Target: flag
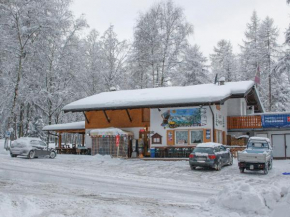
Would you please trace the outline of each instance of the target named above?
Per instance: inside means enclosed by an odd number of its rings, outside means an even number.
[[[255,83],[256,84],[260,84],[260,69],[258,64],[257,71],[255,77],[255,81],[254,79]]]

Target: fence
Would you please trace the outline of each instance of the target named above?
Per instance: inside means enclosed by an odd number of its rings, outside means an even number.
[[[122,136],[120,137],[119,148],[119,153],[117,153],[118,151],[118,149],[116,145],[116,138],[115,136],[113,137],[92,137],[92,147],[91,154],[94,155],[98,154],[103,155],[109,155],[113,157],[118,157],[116,156],[127,158],[128,156],[128,147],[129,141],[128,137],[124,137]]]
[[[255,116],[246,116],[232,117],[228,117],[227,121],[228,129],[247,129],[262,128],[262,121],[261,116],[257,116],[259,115]]]

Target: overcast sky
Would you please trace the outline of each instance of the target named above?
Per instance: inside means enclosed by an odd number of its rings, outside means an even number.
[[[254,10],[256,10],[260,19],[264,19],[267,15],[275,20],[275,24],[279,29],[280,34],[279,43],[284,43],[284,33],[290,22],[290,6],[286,5],[286,0],[175,0],[176,5],[181,6],[184,10],[188,22],[192,23],[194,27],[194,33],[189,39],[192,44],[198,44],[205,56],[209,55],[219,40],[223,39],[230,40],[233,45],[235,53],[239,52],[239,45],[244,37],[244,32]],[[110,24],[113,24],[118,35],[119,39],[133,40],[133,30],[139,13],[144,12],[154,4],[158,0],[75,0],[71,7],[76,17],[84,14],[91,29],[93,28],[102,33],[108,28]]]

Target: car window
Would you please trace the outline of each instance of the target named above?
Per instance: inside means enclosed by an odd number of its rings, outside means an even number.
[[[224,146],[220,146],[221,151],[226,151],[226,148]]]
[[[258,149],[262,148],[260,149],[269,148],[269,144],[266,142],[249,142],[248,144],[248,148]]]
[[[40,145],[46,147],[47,146],[45,142],[41,141],[39,141]]]
[[[213,148],[207,147],[196,147],[193,152],[196,153],[205,153],[212,154],[213,152]]]
[[[30,143],[32,145],[41,146],[46,147],[46,145],[43,141],[35,140],[31,140]]]
[[[220,147],[215,147],[214,150],[216,152],[220,152]]]

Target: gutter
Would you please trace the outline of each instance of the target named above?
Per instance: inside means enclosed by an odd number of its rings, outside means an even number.
[[[213,136],[213,140],[211,141],[216,142],[214,141],[215,137],[215,126],[214,119],[215,121],[214,113],[212,109],[210,104],[209,103],[209,107],[212,114],[212,126]]]

